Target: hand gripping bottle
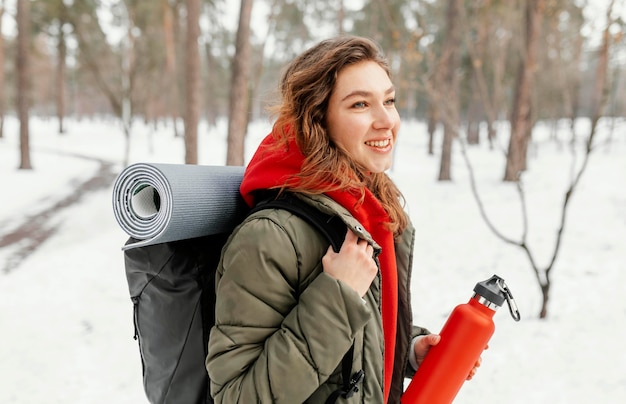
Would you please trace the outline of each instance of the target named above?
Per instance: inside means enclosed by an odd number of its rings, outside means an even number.
[[[483,351],[487,346],[488,342],[495,330],[493,319],[495,312],[506,300],[511,314],[515,321],[520,321],[520,315],[511,293],[502,278],[494,275],[490,279],[477,283],[474,289],[474,294],[468,303],[458,305],[452,312],[440,332],[441,341],[430,349],[401,399],[401,404],[451,404]]]

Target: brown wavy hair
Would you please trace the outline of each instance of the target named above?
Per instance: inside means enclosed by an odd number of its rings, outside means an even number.
[[[295,140],[305,159],[296,185],[290,186],[288,182],[283,188],[310,194],[318,194],[342,189],[357,193],[363,202],[366,187],[378,198],[390,217],[389,229],[397,235],[406,228],[408,220],[404,211],[404,198],[395,184],[385,173],[370,173],[365,167],[358,163],[344,150],[336,146],[330,138],[327,128],[327,107],[339,73],[345,67],[364,61],[375,61],[391,77],[389,64],[378,45],[370,39],[346,35],[324,40],[296,57],[284,70],[279,86],[280,102],[272,109],[276,117],[273,135],[286,144],[291,136],[295,136]],[[326,184],[322,189],[319,184]]]

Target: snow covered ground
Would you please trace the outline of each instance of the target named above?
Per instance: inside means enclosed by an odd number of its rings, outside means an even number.
[[[515,297],[523,318],[516,324],[504,306],[495,316],[496,330],[477,377],[463,386],[455,404],[535,403],[626,403],[626,212],[626,124],[616,128],[610,148],[602,146],[592,155],[588,169],[572,200],[560,254],[554,270],[548,319],[539,320],[540,290],[524,253],[494,237],[481,218],[469,187],[468,172],[455,143],[452,183],[437,183],[439,157],[427,156],[425,126],[417,122],[404,122],[392,176],[404,192],[418,235],[412,290],[416,322],[438,332],[454,305],[468,301],[475,283],[497,273],[505,279]],[[99,170],[99,160],[113,161],[116,172],[121,171],[124,140],[119,124],[114,120],[67,121],[68,134],[58,135],[56,120],[31,120],[32,171],[18,171],[18,123],[9,117],[0,146],[0,239],[66,197],[74,195],[79,201],[47,218],[37,232],[49,231],[52,235],[31,254],[20,258],[28,244],[23,242],[0,248],[0,403],[145,403],[137,343],[133,340],[132,311],[124,273],[121,246],[126,238],[115,221],[111,207],[111,187],[76,196],[78,186]],[[538,127],[524,180],[529,214],[529,244],[540,267],[547,265],[553,247],[563,196],[572,172],[572,157],[567,148],[549,140],[547,128]],[[505,162],[502,152],[490,151],[486,143],[469,151],[485,207],[501,233],[518,240],[522,231],[520,205],[514,185],[501,183]],[[131,161],[183,163],[183,142],[164,127],[154,129],[137,122],[133,128]],[[200,127],[200,164],[223,164],[225,159],[225,126],[212,131]],[[250,127],[248,156],[270,126],[258,122]],[[573,164],[581,164],[580,154]]]

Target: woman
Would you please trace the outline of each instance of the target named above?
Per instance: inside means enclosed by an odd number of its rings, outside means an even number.
[[[302,219],[280,209],[268,209],[252,214],[233,234],[224,248],[216,279],[217,285],[216,324],[211,333],[206,363],[211,381],[211,392],[217,402],[232,403],[239,402],[322,403],[343,385],[341,358],[353,347],[350,374],[362,368],[365,375],[355,394],[344,402],[397,403],[402,393],[404,377],[411,377],[429,347],[437,343],[440,337],[413,325],[409,293],[414,231],[403,209],[401,192],[384,172],[390,168],[401,120],[394,104],[395,90],[390,78],[389,66],[376,44],[364,38],[344,36],[322,42],[297,57],[285,71],[280,85],[281,99],[272,133],[262,142],[247,168],[240,190],[247,203],[252,206],[269,190],[294,193],[301,199],[327,213],[339,215],[349,227],[341,250],[335,254],[324,237]]]

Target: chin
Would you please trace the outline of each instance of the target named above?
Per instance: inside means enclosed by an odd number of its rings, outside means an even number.
[[[375,173],[382,173],[386,172],[391,169],[392,165],[391,162],[387,162],[389,163],[381,164],[380,164],[374,167],[372,167],[372,172]]]
[[[370,173],[373,174],[380,173],[384,173],[388,171],[391,167],[391,165],[384,165],[386,166],[382,166],[372,167],[370,169]]]

